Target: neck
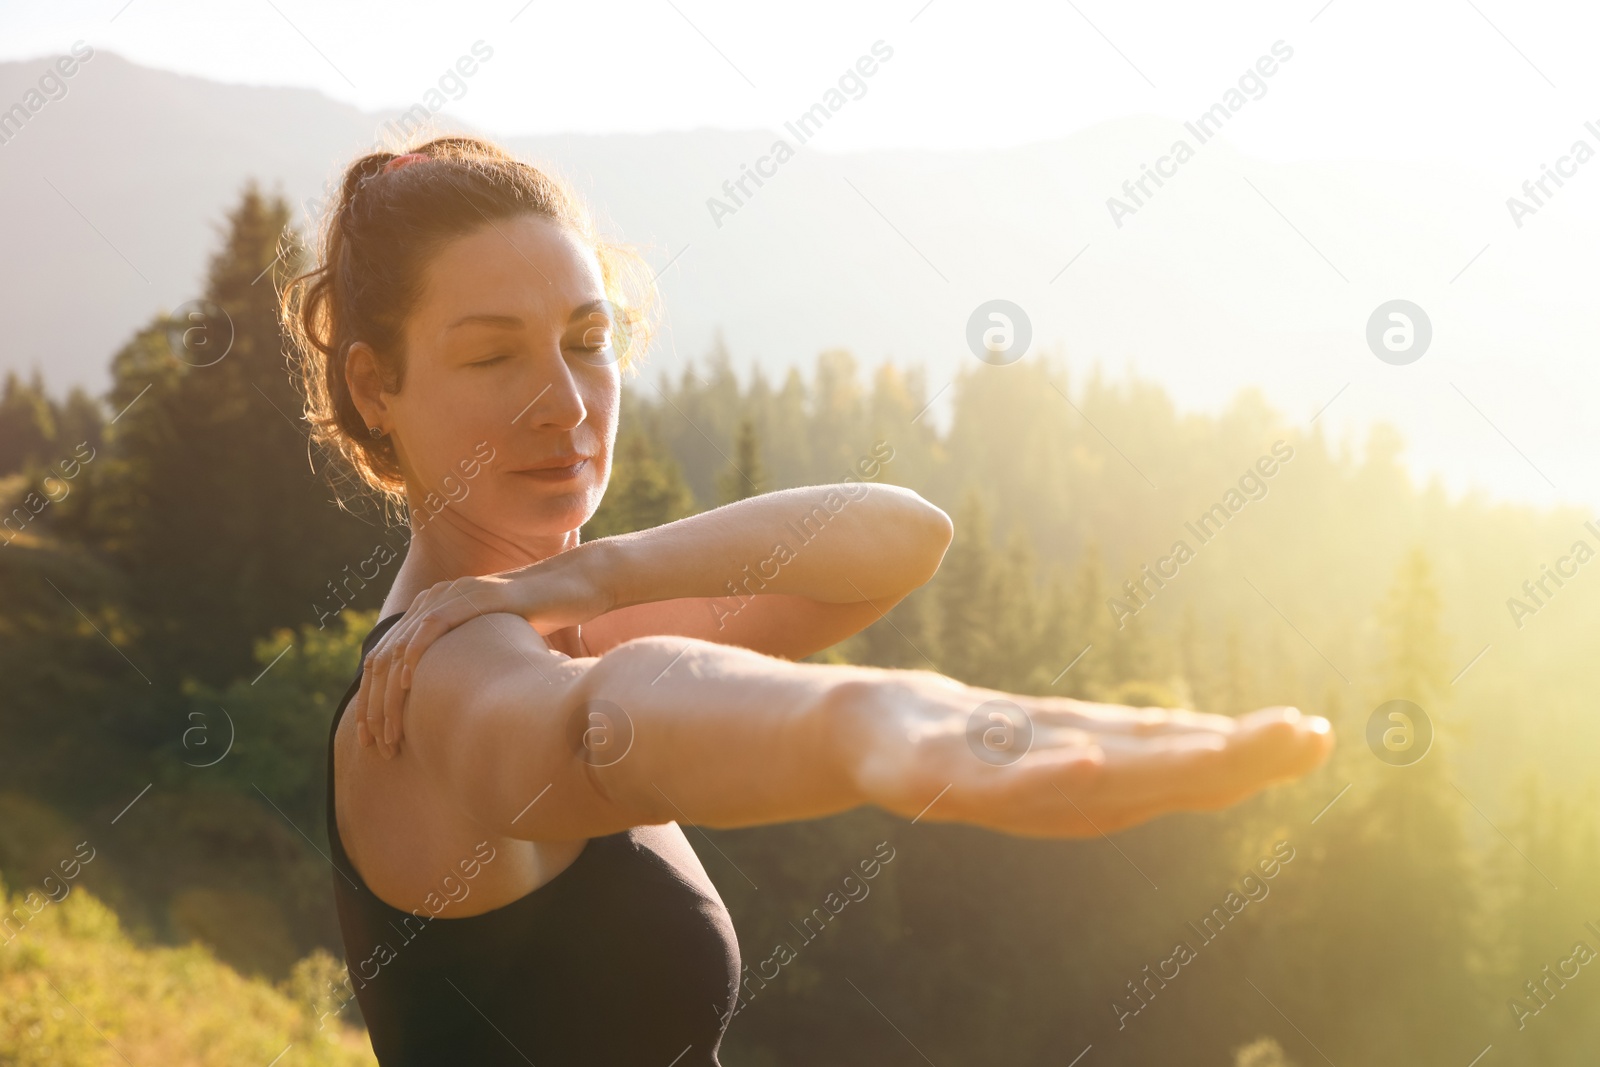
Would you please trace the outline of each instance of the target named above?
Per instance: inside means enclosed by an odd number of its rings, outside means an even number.
[[[463,518],[456,510],[447,506],[414,530],[409,547],[381,611],[383,616],[403,612],[421,592],[438,583],[462,577],[498,573],[526,566],[578,546],[581,532],[575,528],[549,537],[515,540]],[[427,512],[412,509],[410,514],[427,516]]]

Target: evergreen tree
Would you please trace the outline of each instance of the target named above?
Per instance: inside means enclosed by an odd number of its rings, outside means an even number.
[[[973,685],[987,685],[993,671],[996,637],[993,630],[994,616],[992,610],[994,582],[999,566],[992,544],[988,513],[975,487],[968,491],[954,520],[955,536],[935,580],[939,615],[940,671]]]
[[[1082,666],[1082,659],[1073,662],[1082,650],[1082,645],[1074,645],[1073,608],[1073,590],[1065,569],[1057,562],[1050,566],[1035,616],[1032,646],[1033,653],[1026,680],[1018,690],[1036,694],[1065,695],[1072,690],[1064,684],[1068,675]]]
[[[1149,612],[1124,619],[1124,625],[1108,630],[1109,646],[1107,650],[1111,680],[1118,686],[1133,682],[1144,683],[1154,681],[1156,674],[1150,629],[1154,624]]]
[[[52,403],[55,436],[53,442],[57,458],[71,454],[80,443],[86,443],[97,452],[103,444],[106,419],[100,405],[92,399],[82,387],[74,385],[69,391],[64,401],[58,404]]]
[[[1213,672],[1203,649],[1198,615],[1192,602],[1186,601],[1180,623],[1178,637],[1178,668],[1185,685],[1188,706],[1199,710],[1214,711]]]
[[[987,628],[992,635],[992,652],[984,685],[1008,691],[1022,691],[1028,687],[1041,653],[1039,629],[1042,611],[1036,577],[1036,556],[1026,531],[1018,524],[1012,526],[1004,551],[996,560],[988,601],[989,619]]]
[[[694,500],[677,462],[649,431],[630,422],[629,427],[621,433],[609,483],[601,504],[582,531],[583,540],[589,540],[654,527],[694,513]]]
[[[1451,779],[1449,749],[1437,735],[1425,757],[1396,767],[1370,759],[1347,800],[1350,808],[1327,826],[1327,855],[1319,876],[1328,880],[1321,895],[1324,923],[1316,950],[1328,971],[1321,979],[1339,995],[1320,1009],[1330,1019],[1362,1017],[1364,1025],[1347,1036],[1341,1059],[1435,1063],[1457,1037],[1460,1019],[1471,1012],[1480,991],[1473,964],[1486,950],[1463,829],[1464,817],[1479,818]],[[1379,615],[1385,641],[1378,690],[1372,706],[1391,699],[1414,700],[1437,728],[1447,715],[1440,599],[1427,558],[1419,549],[1404,560]]]
[[[782,443],[768,457],[775,487],[788,487],[818,483],[812,480],[812,473],[816,468],[812,455],[813,448],[812,429],[809,419],[810,391],[799,369],[791,366],[784,377],[783,385],[772,397],[770,418],[763,423],[767,428],[770,441]]]
[[[1225,633],[1221,680],[1219,690],[1217,707],[1207,710],[1236,715],[1250,710],[1257,690],[1254,673],[1245,653],[1245,643],[1237,617],[1230,617]]]
[[[1530,1063],[1582,1063],[1600,1044],[1600,1016],[1593,1011],[1593,993],[1547,980],[1560,961],[1571,956],[1576,940],[1600,950],[1600,940],[1586,924],[1598,925],[1591,904],[1600,888],[1600,799],[1592,782],[1580,792],[1563,795],[1541,780],[1541,774],[1530,766],[1520,774],[1512,792],[1517,798],[1517,814],[1501,828],[1524,855],[1489,864],[1486,878],[1495,925],[1489,973],[1496,988],[1505,992],[1501,1029]],[[1530,995],[1524,983],[1532,981],[1540,997]]]
[[[734,443],[734,453],[731,461],[718,476],[718,504],[725,504],[755,496],[767,491],[767,478],[761,456],[761,440],[754,420],[747,416],[739,420]]]
[[[869,430],[867,444],[869,448],[879,441],[886,442],[893,450],[893,460],[887,464],[881,477],[896,484],[925,489],[932,483],[939,456],[933,418],[926,412],[925,375],[920,367],[907,373],[893,363],[885,362],[879,366],[874,376],[868,415]]]
[[[701,377],[692,361],[686,364],[676,383],[666,381],[651,388],[644,404],[658,413],[659,419],[654,432],[680,462],[684,476],[696,500],[716,500],[719,495],[717,475],[728,461],[738,421],[743,413],[741,392],[730,354],[719,329],[708,357],[707,376]]]
[[[8,371],[0,395],[0,476],[50,462],[49,450],[56,440],[57,422],[36,369],[30,382],[25,383],[13,372]]]
[[[941,662],[938,605],[935,583],[914,590],[887,613],[886,617],[875,622],[846,642],[843,649],[845,661],[875,666],[914,669],[938,670]]]
[[[812,436],[813,466],[808,483],[813,484],[835,483],[855,472],[855,463],[870,451],[866,421],[867,400],[858,377],[858,362],[847,349],[837,348],[823,351],[817,356],[810,430]]]
[[[265,632],[315,619],[331,588],[368,607],[381,601],[382,587],[352,573],[385,536],[381,527],[339,510],[325,478],[310,468],[300,404],[286,365],[274,281],[301,264],[300,247],[287,229],[289,209],[282,199],[267,200],[251,185],[230,214],[224,242],[210,262],[204,302],[182,308],[182,319],[163,318],[138,335],[114,361],[115,461],[91,467],[106,498],[98,509],[106,545],[128,572],[146,658],[166,685],[187,674],[220,685],[249,667],[252,641]]]

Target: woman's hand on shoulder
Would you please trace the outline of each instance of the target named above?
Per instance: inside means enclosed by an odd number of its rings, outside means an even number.
[[[416,665],[433,642],[464,622],[483,614],[508,613],[521,616],[542,636],[585,622],[611,609],[610,595],[592,555],[581,546],[515,570],[480,576],[467,576],[435,584],[418,595],[402,616],[363,659],[361,684],[350,708],[357,716],[358,741],[363,747],[377,744],[386,759],[396,754],[402,735],[402,713]]]

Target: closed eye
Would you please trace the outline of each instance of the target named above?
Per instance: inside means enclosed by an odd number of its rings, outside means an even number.
[[[482,360],[472,362],[467,366],[479,367],[490,366],[501,362],[510,357],[505,354],[498,354]]]

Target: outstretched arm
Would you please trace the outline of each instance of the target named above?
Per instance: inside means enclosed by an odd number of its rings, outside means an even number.
[[[1122,828],[1169,811],[1210,809],[1230,804],[1272,783],[1304,774],[1323,760],[1333,744],[1326,720],[1268,708],[1240,719],[1007,694],[967,686],[931,672],[796,663],[702,640],[652,636],[629,641],[600,657],[569,659],[551,651],[527,622],[511,615],[484,615],[445,634],[418,666],[407,712],[408,752],[470,816],[495,833],[529,840],[565,840],[669,821],[731,827],[814,818],[870,804],[909,818],[965,822],[1026,836],[1075,837]]]

